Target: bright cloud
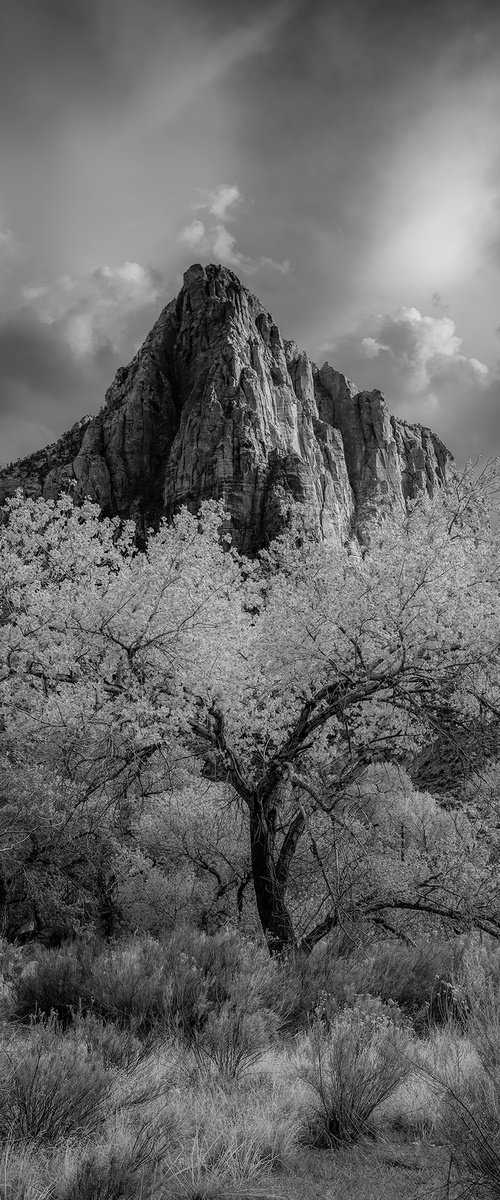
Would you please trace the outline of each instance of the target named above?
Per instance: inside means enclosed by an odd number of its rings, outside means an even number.
[[[491,260],[490,240],[498,234],[500,187],[494,149],[498,124],[498,85],[487,76],[481,81],[474,75],[467,79],[461,74],[453,83],[429,96],[429,101],[396,141],[383,169],[379,169],[379,181],[370,198],[371,246],[365,250],[360,271],[365,288],[375,279],[382,277],[396,295],[404,287],[417,293],[429,287],[450,290],[472,279],[480,262]]]
[[[31,284],[24,288],[23,294],[42,323],[56,326],[61,337],[77,356],[93,355],[105,351],[115,354],[130,350],[130,335],[137,320],[143,314],[153,315],[152,308],[156,310],[162,295],[161,279],[157,272],[136,262],[128,261],[117,267],[104,266],[84,277],[61,276],[52,287]]]
[[[393,316],[380,314],[366,318],[356,330],[345,335],[337,342],[323,345],[320,349],[333,350],[356,370],[364,376],[369,361],[369,372],[373,375],[375,360],[389,385],[396,382],[408,396],[422,393],[431,389],[435,375],[448,370],[461,370],[472,378],[485,379],[489,373],[488,366],[480,360],[461,354],[462,338],[457,335],[454,321],[449,316],[424,316],[416,307],[403,307]]]
[[[393,318],[378,316],[374,322],[379,329],[378,336],[369,335],[362,338],[360,348],[370,360],[385,355],[392,359],[394,371],[404,373],[405,384],[409,391],[419,393],[431,386],[434,374],[442,366],[441,359],[451,360],[454,368],[458,366],[480,377],[488,375],[488,366],[475,358],[468,358],[461,353],[462,339],[456,334],[454,321],[446,316],[424,316],[414,307],[402,307]]]
[[[236,183],[232,185],[222,184],[214,190],[200,189],[200,193],[201,199],[192,206],[196,209],[208,209],[208,212],[223,221],[228,215],[228,210],[234,206],[237,202],[244,200]]]
[[[266,256],[256,258],[243,254],[237,247],[236,236],[227,228],[227,222],[234,219],[234,215],[231,211],[234,206],[245,200],[237,185],[222,183],[215,190],[199,189],[200,197],[192,206],[195,210],[203,210],[210,217],[215,217],[219,219],[205,225],[201,219],[195,219],[183,228],[177,238],[179,244],[199,249],[202,253],[247,275],[254,275],[261,267],[268,267],[285,275],[290,269],[289,259],[280,262]]]
[[[204,242],[206,235],[205,227],[202,221],[198,220],[194,220],[185,227],[178,236],[178,242],[194,248]]]
[[[485,427],[491,429],[491,453],[500,451],[500,376],[485,363],[462,352],[462,338],[457,334],[455,323],[448,315],[426,316],[414,307],[403,307],[393,315],[378,315],[365,318],[357,329],[319,349],[330,351],[336,366],[362,389],[379,389],[385,396],[391,411],[409,420],[430,425],[446,442],[458,458],[466,458],[482,449],[478,437],[484,438]]]
[[[0,435],[1,457],[5,462],[27,453],[54,439],[84,413],[98,411],[116,369],[128,360],[141,343],[158,315],[164,295],[164,286],[158,273],[133,260],[114,267],[104,266],[85,276],[62,276],[51,284],[34,282],[26,284],[21,291],[23,305],[0,319]]]

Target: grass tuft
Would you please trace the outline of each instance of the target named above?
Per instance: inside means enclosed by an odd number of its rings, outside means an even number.
[[[375,1110],[407,1079],[412,1069],[405,1053],[408,1043],[407,1034],[385,1019],[345,1008],[326,1031],[319,1021],[312,1028],[306,1050],[308,1061],[301,1073],[312,1091],[316,1102],[308,1132],[308,1141],[317,1148],[334,1148],[344,1143],[352,1143],[371,1133],[370,1119]]]
[[[113,1087],[113,1077],[100,1060],[87,1052],[87,1048],[75,1041],[69,1043],[51,1031],[41,1030],[33,1034],[28,1041],[4,1043],[0,1048],[0,1136],[14,1141],[29,1141],[33,1143],[55,1143],[76,1133],[94,1130],[103,1118]]]

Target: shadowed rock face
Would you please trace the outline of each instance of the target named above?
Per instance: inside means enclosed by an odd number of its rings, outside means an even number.
[[[85,417],[53,445],[0,472],[0,502],[20,485],[30,494],[53,498],[70,486],[76,499],[88,496],[99,503],[105,514],[134,518],[142,531],[185,504],[195,511],[204,498],[226,498],[236,540],[241,550],[252,553],[270,541],[282,528],[297,501],[305,507],[308,523],[322,536],[336,538],[363,537],[372,516],[446,484],[454,472],[452,457],[438,438],[427,429],[390,417],[380,391],[360,392],[328,363],[319,370],[293,342],[284,341],[271,317],[231,271],[224,267],[195,265],[186,272],[179,296],[166,306],[135,358],[118,372],[106,394],[104,407],[96,417]]]

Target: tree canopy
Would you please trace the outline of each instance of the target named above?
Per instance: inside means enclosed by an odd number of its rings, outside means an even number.
[[[185,509],[137,550],[133,526],[102,518],[96,505],[15,498],[8,502],[1,530],[0,613],[0,898],[5,929],[14,937],[22,917],[40,931],[60,920],[74,927],[93,922],[112,933],[127,908],[162,927],[183,897],[203,911],[236,921],[253,890],[255,912],[271,952],[310,948],[333,927],[352,938],[366,921],[408,938],[425,921],[500,934],[500,892],[496,870],[500,620],[498,535],[483,522],[470,475],[455,490],[373,527],[370,546],[320,544],[291,529],[251,562],[232,548],[223,505],[208,502],[195,517]],[[434,757],[448,766],[439,794],[430,794],[422,765]]]

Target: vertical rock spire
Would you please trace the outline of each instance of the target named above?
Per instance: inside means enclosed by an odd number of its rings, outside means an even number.
[[[229,508],[235,538],[242,551],[253,553],[278,533],[299,503],[310,528],[320,536],[345,539],[356,533],[363,538],[372,516],[396,506],[403,509],[407,498],[445,486],[453,472],[453,459],[439,439],[427,429],[391,418],[380,392],[360,392],[328,363],[319,370],[292,342],[284,341],[270,314],[227,267],[195,264],[186,273],[180,294],[165,308],[133,360],[117,372],[99,415],[81,421],[54,445],[0,472],[0,499],[20,485],[33,494],[54,497],[71,483],[75,497],[91,496],[106,513],[135,518],[140,527],[155,525],[163,515],[172,515],[183,503],[195,510],[204,498],[224,498]]]

